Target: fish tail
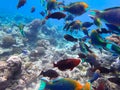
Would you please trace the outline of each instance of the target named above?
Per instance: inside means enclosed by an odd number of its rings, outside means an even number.
[[[37,90],[44,90],[46,85],[46,82],[44,80],[40,80],[39,89]]]

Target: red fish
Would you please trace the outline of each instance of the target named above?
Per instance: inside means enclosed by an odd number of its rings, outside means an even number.
[[[17,9],[23,6],[24,6],[24,5],[26,2],[26,0],[19,0],[17,7]]]
[[[57,19],[58,19],[58,20],[66,17],[66,14],[65,14],[61,12],[56,12],[51,14],[50,13],[47,17],[46,15],[46,19],[52,18]]]
[[[35,8],[34,5],[31,9],[31,13],[35,12]]]
[[[71,58],[67,58],[69,59],[66,59],[59,61],[55,64],[54,62],[53,65],[54,63],[54,67],[58,67],[59,70],[63,71],[68,69],[73,70],[74,67],[78,66],[81,60],[79,59]]]

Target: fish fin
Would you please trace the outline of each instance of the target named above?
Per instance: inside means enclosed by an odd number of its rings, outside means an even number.
[[[113,9],[120,9],[120,7],[114,7],[105,9],[103,10],[105,11]]]

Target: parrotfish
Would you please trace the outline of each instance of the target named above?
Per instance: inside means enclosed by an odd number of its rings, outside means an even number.
[[[67,32],[70,28],[70,32],[73,32],[75,30],[80,30],[80,29],[82,25],[81,21],[79,20],[74,20],[76,21],[72,21],[71,23],[66,23],[65,27],[64,25],[64,30],[65,28]]]
[[[46,16],[46,19],[53,18],[54,19],[58,19],[58,20],[66,17],[66,14],[65,14],[61,12],[55,12]]]
[[[40,87],[39,90],[88,90],[88,89],[82,89],[84,87],[77,81],[69,78],[62,78],[52,82],[47,82],[45,80],[41,80],[41,82],[40,82]],[[42,83],[41,83],[42,82]],[[90,89],[89,90],[90,90]]]
[[[86,27],[82,27],[82,29],[83,33],[89,37],[89,35],[88,31],[89,31]]]
[[[54,67],[58,67],[59,70],[63,71],[68,69],[73,70],[74,67],[78,66],[81,60],[78,58],[69,58],[67,59],[61,60],[56,63],[52,63],[54,64]]]
[[[72,36],[68,34],[67,34],[65,35],[64,36],[64,37],[67,41],[76,42],[78,41],[78,39],[73,37],[74,36]]]
[[[120,46],[117,45],[113,43],[109,42],[108,42],[100,37],[100,36],[97,32],[96,30],[93,30],[90,37],[91,39],[91,43],[96,46],[99,46],[106,50],[111,51],[109,52],[120,54]]]
[[[91,19],[93,19],[95,25],[100,29],[101,28],[102,24],[99,18],[97,18],[91,15],[89,15]]]
[[[79,45],[80,51],[87,54],[88,52],[93,53],[92,49],[91,51],[90,48],[85,42],[81,40],[79,43]]]
[[[50,11],[51,11],[51,10],[56,8],[57,4],[56,0],[48,0],[47,3],[47,10]]]
[[[92,90],[92,86],[90,82],[86,82],[82,89],[83,90]]]
[[[69,4],[71,5],[65,6],[63,7],[64,11],[66,11],[72,14],[77,15],[81,15],[86,12],[88,8],[88,4],[87,4],[84,2],[76,2],[74,3]]]
[[[46,10],[49,12],[56,9],[57,8],[59,8],[59,5],[63,4],[61,3],[63,2],[58,2],[55,0],[47,0],[47,5]]]
[[[107,30],[106,28],[102,28],[99,30],[100,29],[96,29],[97,33],[102,34],[112,33],[111,32],[111,30]]]
[[[95,12],[95,17],[94,15],[95,18],[99,18],[99,19],[104,21],[106,23],[112,24],[119,27],[120,25],[120,7],[111,7],[113,8],[109,8],[102,11],[97,10],[93,10],[91,11]]]
[[[91,22],[84,22],[82,25],[82,27],[88,28],[92,26],[94,24]]]
[[[104,47],[107,45],[107,42],[101,38],[99,34],[98,34],[96,30],[92,30],[90,37],[91,39],[91,43],[94,45],[96,45]]]
[[[50,69],[46,71],[43,71],[39,74],[42,75],[45,77],[49,77],[50,79],[55,78],[56,78],[60,75],[54,70]]]
[[[17,25],[22,36],[25,37],[26,37],[24,30],[23,30],[25,25],[21,24],[20,24],[18,25]]]

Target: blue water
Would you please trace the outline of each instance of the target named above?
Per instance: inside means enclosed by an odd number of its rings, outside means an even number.
[[[44,8],[41,6],[40,1],[41,0],[27,0],[27,2],[24,6],[19,9],[16,8],[17,4],[19,0],[0,0],[0,14],[5,14],[3,13],[12,15],[17,14],[21,14],[27,16],[32,16],[38,18],[36,17],[40,17],[39,12],[43,10]],[[100,1],[96,0],[64,0],[65,2],[65,4],[70,4],[68,3],[79,1],[83,1],[87,3],[89,5],[90,9],[95,9],[102,10],[106,8],[112,7],[119,6],[120,4],[119,0],[98,0]],[[35,5],[36,9],[35,13],[30,13],[30,10],[33,5],[34,7]],[[56,0],[59,1],[63,1],[61,0]],[[87,16],[85,19],[87,20]],[[82,18],[81,16],[80,20]],[[82,16],[84,16],[83,14]]]
[[[11,15],[15,16],[13,15],[22,15],[26,17],[29,17],[27,16],[35,18],[44,19],[44,16],[43,18],[40,14],[39,15],[40,11],[44,11],[45,9],[46,8],[42,6],[40,2],[40,0],[27,0],[27,3],[22,7],[18,9],[16,7],[18,3],[19,0],[0,0],[0,15],[4,15],[4,14],[9,16]],[[67,5],[73,2],[81,1],[85,2],[89,5],[89,9],[91,10],[95,9],[99,10],[103,10],[107,8],[116,7],[120,5],[120,4],[119,0],[98,0],[100,1],[96,0],[64,0],[65,3],[65,5]],[[63,19],[58,21],[58,20],[53,19],[49,19],[47,23],[48,23],[49,26],[56,26],[61,28],[59,28],[60,32],[62,30],[61,25],[62,27],[65,23]],[[83,15],[75,17],[74,20],[81,20],[82,22],[87,21],[92,21],[90,17],[88,15],[90,14],[89,10],[88,12],[83,14]],[[32,6],[34,6],[36,9],[34,13],[31,13],[30,11]],[[92,28],[90,29],[94,29],[96,28],[95,26]],[[62,2],[63,0],[58,0],[56,1],[60,1]],[[81,35],[83,36],[83,34],[82,32],[79,33],[82,33]],[[46,1],[45,3],[47,3]]]

